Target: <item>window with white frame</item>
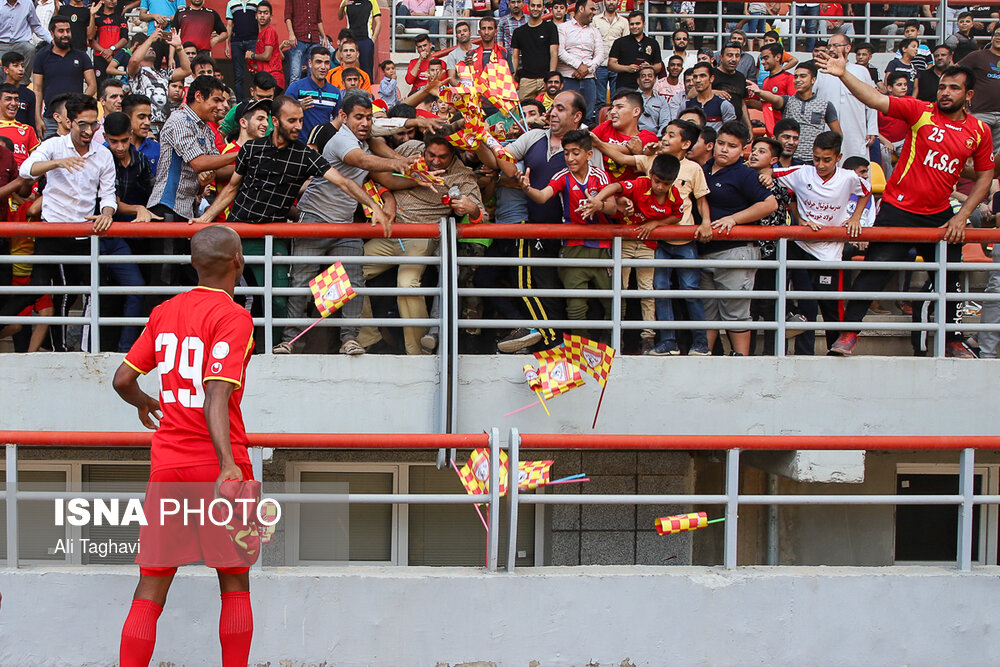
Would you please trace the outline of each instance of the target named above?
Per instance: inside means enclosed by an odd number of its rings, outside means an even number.
[[[483,526],[474,508],[469,505],[432,504],[390,505],[352,503],[349,507],[348,551],[350,564],[379,564],[445,566],[483,566],[486,556],[486,538]],[[465,493],[464,489],[453,470],[438,470],[432,465],[419,464],[315,463],[294,462],[287,465],[287,479],[314,490],[322,490],[322,484],[346,484],[350,495],[370,493]],[[337,535],[337,509],[319,504],[304,503],[289,507],[289,519],[286,525],[286,563],[291,564],[316,564],[342,561],[343,547]],[[519,514],[517,542],[517,566],[532,566],[536,564],[536,510],[525,506]],[[502,503],[500,519],[501,553],[505,552],[507,539],[506,504]]]
[[[894,559],[896,563],[952,563],[956,560],[958,544],[958,505],[897,505],[895,514]],[[959,466],[955,464],[903,463],[897,465],[896,478],[896,494],[901,495],[940,495],[959,494]],[[975,505],[973,512],[973,538],[972,553],[973,561],[982,564],[997,564],[998,506]],[[975,494],[997,494],[1000,487],[1000,464],[986,464],[974,466],[973,490]]]

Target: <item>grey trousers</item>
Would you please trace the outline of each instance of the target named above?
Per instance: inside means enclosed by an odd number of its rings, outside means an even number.
[[[1000,332],[994,331],[982,331],[977,335],[980,347],[980,358],[997,358],[1000,345]],[[984,301],[981,314],[981,322],[985,324],[1000,324],[1000,301]],[[989,294],[1000,293],[1000,270],[989,273],[989,280],[985,292]],[[1000,263],[1000,248],[995,248],[993,258],[994,263]]]
[[[330,258],[329,262],[322,264],[292,264],[290,274],[292,287],[307,287],[310,281],[341,257],[362,257],[364,250],[363,239],[349,238],[306,238],[292,240],[291,256],[325,256]],[[307,308],[313,303],[312,295],[288,296],[288,317],[295,318],[307,317]],[[357,296],[342,306],[339,312],[346,318],[360,318],[362,314],[364,298]],[[359,288],[365,285],[362,265],[345,263],[344,266],[353,288]],[[342,326],[340,330],[340,341],[357,338],[361,328],[357,326]],[[283,329],[282,341],[287,342],[295,338],[306,327],[296,326],[288,326]]]
[[[28,81],[24,83],[30,83],[33,70],[33,61],[36,49],[35,45],[28,41],[19,41],[17,42],[0,42],[0,53],[5,53],[9,51],[14,51],[24,56],[25,60],[25,74]]]

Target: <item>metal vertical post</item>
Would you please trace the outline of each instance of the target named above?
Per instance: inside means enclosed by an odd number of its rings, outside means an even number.
[[[272,354],[273,344],[273,285],[273,236],[267,234],[264,239],[264,334],[265,354]]]
[[[99,324],[100,312],[99,291],[100,269],[99,260],[100,252],[99,248],[100,238],[96,235],[90,235],[90,347],[90,353],[100,353],[100,335]]]
[[[725,40],[728,36],[725,30],[724,4],[722,0],[717,0],[717,13],[719,24],[717,25],[716,40],[716,51],[720,53]]]
[[[937,326],[934,341],[934,357],[941,358],[945,357],[947,335],[945,329],[947,321],[946,313],[947,307],[947,288],[948,274],[946,265],[948,243],[942,239],[937,245],[937,258],[938,266],[935,284],[936,292],[935,322]]]
[[[458,248],[458,226],[456,218],[442,218],[442,246],[446,235],[448,240],[447,269],[440,282],[442,291],[442,307],[446,298],[450,301],[450,309],[441,308],[442,332],[447,327],[450,333],[444,340],[450,345],[441,347],[441,355],[448,355],[448,377],[442,376],[442,381],[447,383],[449,426],[449,433],[457,432],[458,353],[460,304],[458,292],[459,283]],[[442,258],[442,268],[446,264]]]
[[[938,8],[937,43],[944,43],[948,35],[947,22],[948,3],[947,0],[940,0]]]
[[[487,569],[492,572],[496,572],[498,565],[499,539],[499,514],[500,508],[499,497],[499,453],[500,445],[498,428],[492,428],[490,432],[490,469],[488,533],[488,558]]]
[[[874,44],[874,41],[872,37],[871,12],[871,3],[864,3],[865,13],[864,19],[865,21],[865,26],[864,30],[865,34],[865,40],[870,44]]]
[[[786,336],[787,286],[787,238],[779,238],[777,244],[777,257],[779,264],[776,271],[776,280],[777,298],[775,304],[775,320],[777,324],[777,329],[774,334],[775,338],[775,356],[782,357],[786,355],[787,347]]]
[[[262,498],[264,497],[263,486],[263,450],[260,446],[248,447],[248,450],[254,479],[262,483]],[[263,557],[263,552],[253,565],[252,569],[258,572],[262,571]],[[263,551],[263,544],[261,546]]]
[[[797,47],[797,35],[798,27],[796,23],[796,16],[797,14],[796,9],[797,3],[791,1],[790,6],[790,34],[791,40],[790,47],[790,51],[794,52]]]
[[[959,476],[960,492],[963,498],[962,503],[959,508],[958,534],[958,554],[957,565],[959,570],[968,572],[971,568],[972,558],[973,528],[974,504],[974,462],[975,450],[971,448],[966,448],[961,451],[960,458],[960,471]]]
[[[620,350],[621,344],[622,298],[622,238],[617,236],[612,239],[612,256],[613,260],[612,281],[613,298],[612,303],[612,329],[611,346],[616,350]]]
[[[18,568],[18,532],[17,493],[17,444],[7,443],[6,448],[5,472],[6,489],[5,493],[6,507],[7,568],[12,569]]]
[[[780,528],[779,519],[779,505],[768,505],[768,512],[767,545],[767,565],[776,567],[779,563],[779,532]],[[769,495],[778,495],[780,491],[778,474],[768,473],[767,478],[767,491]]]
[[[519,489],[519,478],[517,473],[519,465],[519,455],[520,435],[518,429],[512,428],[509,435],[508,452],[509,461],[508,486],[508,543],[506,571],[510,573],[514,571],[517,553],[517,541]]]
[[[739,482],[739,461],[740,451],[737,447],[727,450],[725,487],[726,499],[725,519],[724,564],[725,569],[735,569],[737,565],[737,545],[738,533],[737,529]]]

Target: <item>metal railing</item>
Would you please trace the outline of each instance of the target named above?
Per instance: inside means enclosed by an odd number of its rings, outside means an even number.
[[[520,505],[558,504],[675,505],[712,505],[724,507],[723,568],[736,569],[740,506],[823,505],[952,505],[958,508],[957,570],[968,571],[972,567],[973,515],[976,505],[1000,505],[1000,495],[976,494],[974,488],[975,450],[1000,450],[1000,436],[875,436],[615,435],[523,434],[511,428],[506,445],[501,442],[497,427],[486,434],[249,434],[251,461],[256,479],[264,479],[261,447],[284,448],[406,450],[489,447],[490,455],[490,478],[488,494],[349,494],[348,503],[385,504],[482,504],[499,509],[499,450],[508,450],[509,470],[517,470],[521,450],[690,451],[726,451],[724,492],[720,494],[531,494],[518,491],[517,484],[508,484],[508,550],[503,561],[508,572],[515,571],[517,518]],[[787,451],[791,450],[936,451],[959,451],[959,493],[910,495],[844,494],[748,494],[740,492],[741,451]],[[5,443],[5,480],[7,568],[18,568],[18,502],[80,497],[80,493],[18,490],[18,447],[97,447],[110,448],[149,447],[151,433],[0,431],[0,442]],[[499,511],[489,511],[486,570],[496,571],[501,561],[499,551]],[[309,494],[308,502],[345,502],[342,494]],[[143,494],[105,494],[103,498],[139,497]],[[301,494],[287,496],[292,502],[303,502]],[[283,494],[267,494],[281,503]]]
[[[967,301],[970,292],[948,291],[949,274],[999,270],[994,262],[948,262],[943,229],[877,227],[864,229],[858,238],[849,240],[843,228],[825,228],[817,232],[803,226],[740,226],[718,239],[737,241],[771,240],[776,243],[776,259],[739,261],[711,259],[679,260],[623,259],[622,241],[635,236],[632,228],[619,225],[553,225],[501,224],[455,225],[454,219],[442,219],[439,225],[398,225],[395,233],[404,238],[440,238],[440,255],[428,257],[330,257],[274,256],[274,238],[331,237],[379,237],[379,230],[364,224],[340,225],[314,224],[231,225],[245,238],[264,238],[264,256],[247,256],[247,261],[264,265],[264,286],[237,289],[237,294],[264,295],[263,317],[254,318],[254,325],[264,327],[264,354],[271,354],[274,327],[311,324],[312,319],[275,317],[272,297],[310,294],[308,287],[274,288],[273,265],[346,263],[434,265],[441,271],[438,287],[404,288],[358,287],[359,296],[433,296],[439,299],[439,316],[426,319],[362,319],[328,318],[320,326],[388,326],[439,327],[440,376],[447,379],[457,366],[459,330],[464,328],[513,329],[518,327],[609,330],[612,347],[620,348],[625,330],[727,330],[735,324],[717,321],[652,321],[623,319],[625,300],[696,298],[704,300],[737,298],[774,301],[773,321],[739,322],[739,328],[774,333],[776,356],[785,356],[786,311],[792,300],[899,300],[933,304],[933,322],[795,322],[794,330],[933,332],[933,356],[944,357],[947,334],[1000,330],[1000,323],[947,322],[947,303]],[[0,294],[81,294],[90,300],[89,317],[52,317],[14,316],[0,317],[0,324],[77,324],[90,326],[90,351],[100,351],[101,326],[145,325],[145,318],[100,316],[100,297],[104,294],[176,294],[188,287],[124,287],[100,284],[100,265],[115,263],[185,263],[191,260],[187,255],[99,255],[98,236],[90,236],[90,256],[0,255],[0,263],[84,263],[90,266],[89,287],[0,287]],[[460,266],[600,267],[612,270],[611,290],[530,289],[458,287]],[[631,290],[623,288],[623,270],[658,267],[775,269],[776,285],[774,290]],[[462,297],[529,297],[610,299],[611,316],[603,320],[537,319],[468,319],[459,316]],[[822,268],[845,270],[926,271],[934,277],[935,291],[799,291],[788,288],[788,270]],[[611,239],[608,259],[488,257],[459,257],[459,240],[484,238],[564,239]],[[788,241],[887,241],[911,244],[934,244],[936,256],[920,262],[797,261],[788,259]],[[0,223],[0,236],[75,236],[89,233],[89,225],[41,223]],[[189,236],[197,229],[182,223],[115,223],[107,236]],[[694,227],[660,227],[651,235],[654,240],[692,240]],[[1000,242],[1000,230],[967,229],[967,243]],[[981,302],[1000,301],[1000,294],[977,292],[974,297]],[[446,398],[441,398],[442,412],[446,412]]]

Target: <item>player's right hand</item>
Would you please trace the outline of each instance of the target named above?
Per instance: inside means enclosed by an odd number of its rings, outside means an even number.
[[[221,467],[220,475],[218,477],[215,484],[215,497],[223,497],[220,493],[221,488],[224,483],[230,480],[240,482],[244,481],[242,472],[236,464],[231,461]]]
[[[147,395],[145,403],[141,406],[137,408],[139,418],[144,427],[150,430],[156,430],[162,417],[160,405],[157,399]]]

